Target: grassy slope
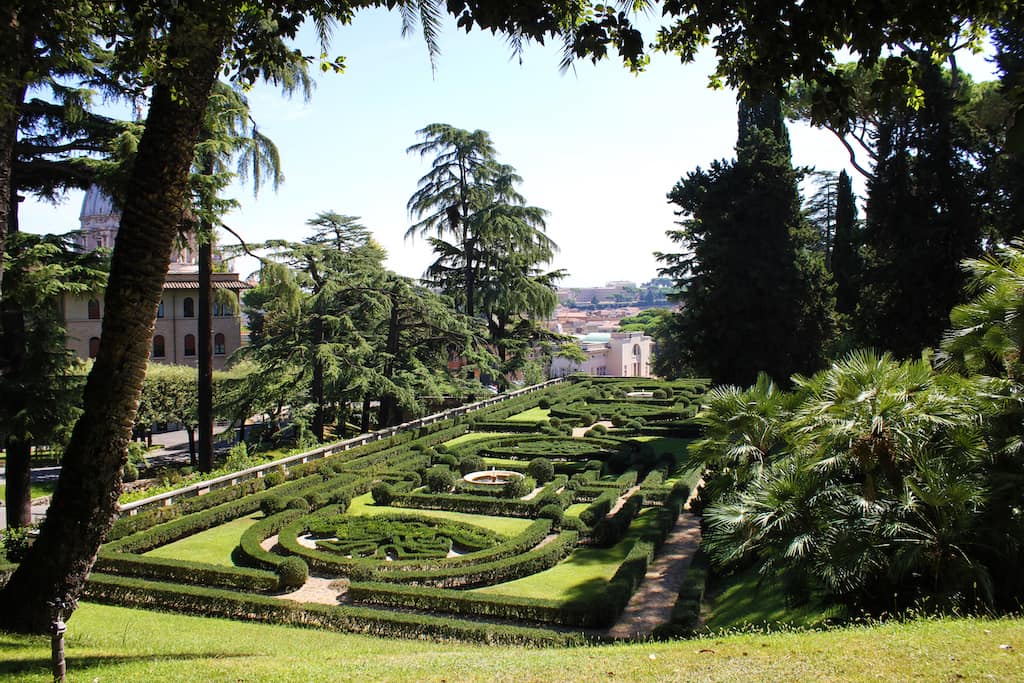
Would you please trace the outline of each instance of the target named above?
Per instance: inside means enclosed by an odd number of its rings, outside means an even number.
[[[508,417],[505,421],[514,422],[536,422],[549,419],[550,413],[550,409],[546,409],[538,407],[535,407]]]
[[[645,526],[655,518],[654,510],[648,508],[639,515],[622,541],[609,548],[578,548],[562,562],[550,569],[513,581],[473,590],[478,593],[509,595],[557,600],[567,600],[578,598],[600,601],[608,581],[612,578]]]
[[[446,447],[456,446],[465,443],[479,440],[512,436],[516,436],[514,433],[496,432],[470,432],[457,437],[444,443]]]
[[[825,632],[734,635],[701,640],[557,650],[541,650],[375,638],[158,613],[86,604],[70,620],[67,645],[69,683],[112,681],[247,683],[304,681],[536,681],[699,681],[703,680],[734,681],[1020,680],[1024,665],[1024,620],[932,620]],[[49,683],[49,638],[0,634],[0,680],[24,683]],[[999,649],[1009,643],[1014,649]]]

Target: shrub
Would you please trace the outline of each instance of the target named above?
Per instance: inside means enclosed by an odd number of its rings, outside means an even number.
[[[559,525],[562,523],[564,512],[560,506],[556,504],[546,504],[540,508],[537,514],[538,518],[543,519],[550,519],[555,525]]]
[[[308,511],[310,507],[305,498],[297,496],[287,500],[285,506],[286,509],[291,509],[303,511]]]
[[[424,481],[431,492],[438,493],[445,492],[451,490],[454,485],[455,480],[451,470],[447,466],[441,465],[436,465],[427,470]],[[450,456],[454,461],[454,457]]]
[[[268,495],[260,503],[260,509],[264,515],[268,517],[287,509],[287,499],[280,495]]]
[[[546,398],[541,398],[538,402],[538,407],[542,409],[549,409],[551,405],[549,400]]]
[[[528,465],[526,471],[529,476],[536,480],[537,483],[543,484],[553,479],[555,474],[552,462],[546,458],[534,458]]]
[[[28,550],[30,543],[27,528],[8,527],[0,531],[0,545],[5,551],[7,558],[10,562],[21,562]]]
[[[607,434],[607,427],[603,424],[597,423],[599,424],[594,424],[592,428],[588,432],[587,436],[603,436]],[[590,434],[591,431],[594,434]]]
[[[250,468],[255,464],[249,454],[246,442],[242,441],[230,448],[225,465],[229,471],[238,471]]]
[[[394,498],[394,492],[391,486],[385,482],[381,482],[374,485],[371,489],[371,493],[373,500],[376,505],[386,506],[390,504]]]
[[[562,423],[561,419],[557,417],[551,417],[548,421],[550,426],[556,430],[560,428]]]
[[[126,483],[137,481],[139,477],[139,472],[138,467],[131,461],[125,463],[124,467],[122,469],[122,481]]]
[[[469,455],[462,458],[459,462],[459,472],[463,475],[478,471],[483,470],[485,466],[484,461],[481,457],[474,455]]]
[[[504,487],[503,491],[503,495],[508,498],[521,498],[532,492],[536,485],[536,481],[531,477],[518,478],[518,477]]]
[[[338,506],[342,512],[347,511],[347,510],[351,503],[351,497],[349,492],[343,489],[339,489],[331,493],[329,497],[329,503]]]
[[[665,390],[660,388],[652,391],[652,398],[657,399],[667,399],[668,396]]]
[[[455,455],[448,454],[442,454],[433,459],[434,465],[443,465],[452,468],[456,468],[459,466],[459,462]]]
[[[264,476],[264,483],[267,488],[279,485],[285,482],[288,477],[283,469],[277,469],[270,472]]]
[[[305,561],[301,558],[292,556],[285,559],[278,567],[278,573],[281,589],[297,589],[304,585],[308,578],[308,567]]]

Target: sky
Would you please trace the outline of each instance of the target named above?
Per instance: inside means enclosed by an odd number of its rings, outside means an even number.
[[[345,56],[345,73],[319,75],[311,100],[284,96],[270,86],[258,85],[247,94],[256,123],[280,148],[285,181],[277,192],[265,187],[255,199],[250,188],[237,185],[228,191],[242,206],[223,220],[250,243],[273,239],[300,240],[311,233],[305,222],[324,210],[360,217],[388,253],[388,267],[402,274],[418,278],[433,259],[426,241],[402,239],[414,220],[405,206],[431,161],[405,153],[418,139],[415,132],[431,122],[489,131],[500,161],[514,166],[525,181],[519,187],[528,204],[548,210],[547,233],[561,249],[550,267],[568,271],[562,286],[593,286],[620,279],[642,283],[658,275],[654,251],[675,252],[679,247],[665,236],[677,219],[665,196],[685,174],[718,158],[732,158],[736,134],[736,93],[706,87],[715,62],[710,51],[688,66],[669,55],[654,55],[646,71],[634,76],[618,61],[580,62],[567,73],[559,73],[560,51],[557,45],[529,45],[517,58],[502,37],[480,32],[466,34],[447,23],[440,37],[441,53],[433,73],[424,42],[416,35],[402,39],[400,16],[381,10],[360,11],[351,25],[336,30],[330,53]],[[835,171],[847,167],[847,153],[830,133],[798,124],[789,125],[794,164]],[[58,206],[25,201],[19,214],[22,229],[32,232],[66,232],[77,228],[83,193],[75,191]],[[980,57],[959,59],[959,64],[977,75],[991,73],[991,67]],[[236,269],[245,276],[257,268],[255,259],[236,260]],[[320,52],[310,35],[302,35],[298,44],[313,55]],[[220,241],[227,245],[234,239],[224,233]]]

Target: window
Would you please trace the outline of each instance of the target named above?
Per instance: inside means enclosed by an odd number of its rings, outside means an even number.
[[[225,335],[221,333],[217,333],[214,337],[213,352],[216,355],[224,355],[226,351],[225,349],[226,345]]]
[[[185,318],[191,318],[195,316],[194,305],[194,300],[190,297],[186,297],[183,302],[183,307],[184,311],[183,314]]]
[[[164,318],[165,314],[164,309],[164,304],[163,300],[161,300],[158,306],[157,313],[157,318]]]
[[[196,354],[196,337],[191,334],[187,334],[184,339],[184,356],[189,357],[194,357]]]
[[[98,354],[99,346],[100,341],[98,337],[90,337],[88,344],[88,358],[96,358]]]
[[[152,357],[157,358],[161,358],[165,357],[165,338],[161,335],[157,335],[153,337],[152,350]]]
[[[213,302],[212,307],[212,316],[219,317],[223,315],[222,311],[223,305],[217,302]]]
[[[97,320],[101,318],[100,307],[100,302],[95,299],[90,299],[88,302],[88,318],[92,320]]]

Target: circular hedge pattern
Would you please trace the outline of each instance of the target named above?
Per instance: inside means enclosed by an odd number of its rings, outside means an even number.
[[[459,522],[422,516],[383,516],[353,517],[341,515],[311,518],[305,526],[306,531],[315,542],[318,549],[354,559],[369,558],[381,560],[434,559],[447,557],[452,550],[464,554],[491,548],[503,540],[499,534],[483,528]]]

